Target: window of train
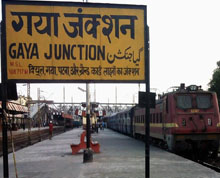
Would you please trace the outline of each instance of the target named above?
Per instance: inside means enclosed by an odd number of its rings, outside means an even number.
[[[178,95],[177,98],[177,107],[181,109],[188,109],[192,108],[192,97],[187,95]]]
[[[199,109],[207,109],[211,107],[211,95],[199,95],[197,96],[196,97],[196,101],[198,110]]]

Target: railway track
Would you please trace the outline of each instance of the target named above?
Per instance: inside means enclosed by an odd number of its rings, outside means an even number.
[[[211,169],[219,173],[220,173],[220,156],[219,154],[218,158],[213,159],[209,158],[205,159],[207,160],[199,160],[197,159],[195,160],[192,155],[188,155],[188,156],[180,154],[176,154],[190,160],[202,165]]]
[[[209,168],[219,173],[220,173],[220,155],[218,155],[218,157],[214,159],[210,157],[206,158],[208,159],[203,160],[195,159],[192,154],[184,154],[180,153],[182,154],[177,154],[177,155],[185,158],[197,163]]]
[[[213,165],[212,163],[202,162],[204,161],[199,161],[197,162],[204,166],[216,171],[216,172],[220,173],[220,165]]]
[[[45,140],[49,138],[49,131],[47,127],[46,129],[36,130],[34,130],[29,133],[27,131],[16,134],[13,135],[13,139],[15,151],[16,151],[23,148],[34,144],[43,140]],[[62,127],[54,127],[53,131],[53,135],[56,135],[64,132],[64,128]],[[8,153],[11,153],[12,151],[12,142],[10,133],[8,133]],[[0,137],[0,156],[4,155],[3,154],[2,149],[2,137]]]
[[[185,158],[200,164],[213,170],[219,173],[220,173],[220,152],[218,155],[218,158],[213,159],[209,158],[208,159],[204,161],[205,160],[201,161],[203,160],[197,160],[193,159],[193,156],[188,154],[177,154],[177,155]],[[153,143],[152,145],[164,150],[168,152],[169,152],[170,152],[167,148],[160,144],[157,144]]]

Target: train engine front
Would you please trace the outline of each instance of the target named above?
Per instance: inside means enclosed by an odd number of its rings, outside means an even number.
[[[196,154],[200,156],[208,155],[208,152],[212,154],[213,156],[217,156],[219,147],[220,129],[220,122],[219,111],[216,93],[212,92],[204,91],[199,86],[193,85],[185,88],[185,86],[183,83],[179,89],[166,95],[166,105],[165,118],[163,121],[163,134],[169,149],[176,152],[183,150],[187,150],[191,149]],[[171,122],[173,127],[167,127]]]

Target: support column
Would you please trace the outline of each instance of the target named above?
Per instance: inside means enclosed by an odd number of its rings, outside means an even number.
[[[90,84],[86,83],[86,114],[87,112],[86,117],[86,136],[87,144],[86,142],[87,147],[84,151],[83,160],[84,163],[88,162],[92,162],[93,160],[93,153],[90,147],[90,135],[91,137],[90,128],[90,96],[89,85]]]

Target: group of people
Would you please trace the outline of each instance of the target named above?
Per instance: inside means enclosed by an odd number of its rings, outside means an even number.
[[[100,122],[99,125],[100,130],[104,130],[105,126],[105,122]]]
[[[100,127],[100,130],[104,130],[105,127],[106,129],[106,123],[104,122],[99,122],[94,126],[96,127],[92,129],[95,130],[98,134],[98,130]],[[49,139],[52,139],[53,133],[53,123],[51,120],[49,123]]]
[[[104,129],[106,126],[105,122],[97,122],[93,127],[93,131],[97,132],[98,133],[99,128],[100,130],[104,130]]]

